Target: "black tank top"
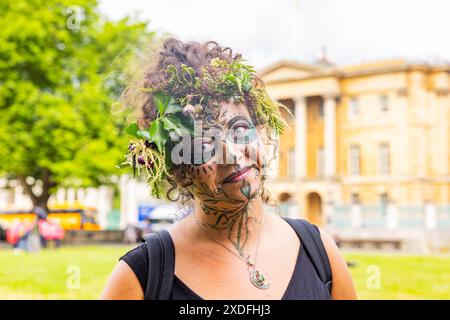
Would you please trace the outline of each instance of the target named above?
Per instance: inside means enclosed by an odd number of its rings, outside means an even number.
[[[281,300],[326,300],[331,299],[329,292],[317,273],[312,262],[301,245],[297,258],[295,267],[286,290]],[[149,266],[147,247],[144,243],[131,250],[119,259],[125,261],[135,273],[141,285],[144,293],[147,285]],[[191,289],[174,274],[172,290],[169,300],[204,300],[200,296]]]

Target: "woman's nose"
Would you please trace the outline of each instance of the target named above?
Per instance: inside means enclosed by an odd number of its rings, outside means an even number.
[[[240,164],[244,162],[245,160],[246,145],[233,143],[233,142],[226,139],[223,139],[220,143],[219,148],[221,151],[221,156],[219,152],[219,155],[218,155],[223,164]]]

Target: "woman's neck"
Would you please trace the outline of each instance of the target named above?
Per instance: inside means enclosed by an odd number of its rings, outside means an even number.
[[[203,209],[201,202],[196,201],[192,219],[195,226],[192,230],[192,236],[200,240],[217,241],[240,255],[244,258],[249,255],[253,257],[255,248],[258,244],[258,240],[264,219],[264,211],[261,198],[257,197],[237,211],[211,212],[207,215]]]

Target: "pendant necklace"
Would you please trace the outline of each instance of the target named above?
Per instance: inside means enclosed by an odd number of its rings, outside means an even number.
[[[207,235],[209,237],[216,242],[235,255],[246,263],[248,268],[250,280],[252,284],[256,287],[260,289],[266,289],[270,287],[271,283],[267,279],[263,273],[259,271],[256,267],[256,263],[258,250],[262,228],[264,224],[264,214],[263,217],[263,222],[259,232],[255,255],[255,262],[250,262],[250,255],[244,258],[237,254],[210,235],[208,231],[203,227],[196,217],[195,210],[193,213],[195,221],[205,232]]]

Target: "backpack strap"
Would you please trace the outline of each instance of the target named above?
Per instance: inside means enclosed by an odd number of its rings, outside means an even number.
[[[312,262],[316,271],[320,278],[327,288],[331,295],[332,279],[332,272],[327,253],[321,238],[319,228],[315,225],[303,219],[295,219],[283,217],[294,229],[299,237],[303,248]]]
[[[144,240],[147,246],[149,262],[149,270],[147,284],[144,296],[144,300],[168,300],[170,296],[173,281],[175,264],[174,245],[169,233],[165,230],[160,230],[149,234],[144,237]]]

